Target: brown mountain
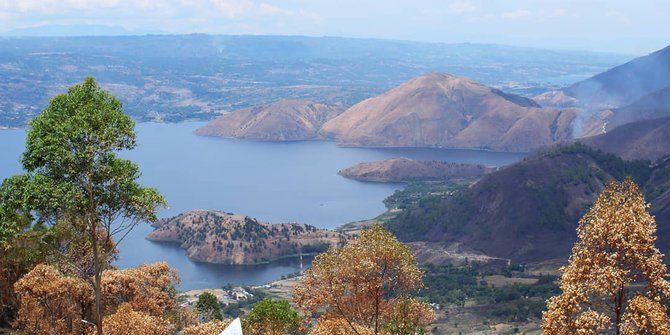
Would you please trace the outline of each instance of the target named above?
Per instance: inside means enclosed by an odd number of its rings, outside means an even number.
[[[670,153],[670,117],[665,118],[646,120],[625,124],[601,135],[584,138],[579,141],[588,145],[606,152],[615,154],[627,160],[637,159],[656,160]]]
[[[500,91],[465,78],[447,74],[431,73],[413,79],[379,96],[362,101],[323,125],[322,132],[325,136],[337,139],[344,145],[350,146],[391,147],[433,147],[472,148],[505,151],[527,151],[571,137],[569,125],[575,114],[575,110],[544,109],[532,100]]]
[[[606,182],[611,178],[621,179],[631,174],[643,186],[648,198],[652,203],[653,214],[658,214],[659,236],[670,237],[670,162],[666,161],[650,168],[649,163],[641,161],[625,161],[613,155],[600,152],[581,144],[574,144],[569,146],[553,147],[542,153],[488,175],[471,187],[460,191],[452,196],[429,196],[404,211],[388,224],[389,228],[405,241],[431,242],[447,248],[455,243],[492,257],[510,259],[515,262],[534,262],[555,259],[566,259],[576,238],[576,229],[579,218],[588,210]],[[670,238],[658,239],[664,251],[670,251]]]
[[[440,161],[424,161],[405,158],[394,158],[392,159],[362,163],[339,171],[338,173],[343,176],[348,178],[362,181],[377,182],[402,182],[418,180],[450,179],[453,178],[476,178],[481,176],[494,170],[495,169],[481,165],[452,163]]]
[[[179,243],[186,251],[189,258],[193,261],[221,264],[252,264],[272,261],[280,258],[321,252],[332,246],[339,246],[346,242],[346,235],[336,232],[319,229],[309,225],[299,224],[273,224],[263,223],[245,216],[216,211],[196,210],[158,221],[155,225],[155,230],[146,237],[154,241]]]
[[[289,141],[315,139],[323,123],[339,114],[345,109],[341,106],[324,104],[309,101],[295,100],[282,100],[271,104],[232,111],[221,116],[195,131],[199,135],[215,136],[273,141]]]

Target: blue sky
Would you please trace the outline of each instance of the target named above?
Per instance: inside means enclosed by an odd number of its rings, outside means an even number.
[[[0,0],[0,32],[21,28],[49,25],[90,24],[121,26],[129,30],[160,31],[175,33],[270,34],[294,35],[366,37],[452,43],[457,42],[492,43],[562,49],[573,49],[616,52],[634,54],[645,54],[670,44],[670,2],[665,0],[396,0],[100,0]]]

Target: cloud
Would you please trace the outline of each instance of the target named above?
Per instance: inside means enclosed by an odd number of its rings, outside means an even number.
[[[518,9],[513,11],[503,12],[501,16],[504,19],[512,20],[523,19],[531,16],[532,12],[526,9]]]
[[[474,12],[478,10],[478,6],[473,2],[469,0],[456,0],[452,2],[447,6],[447,10],[452,13],[462,14],[465,13]]]

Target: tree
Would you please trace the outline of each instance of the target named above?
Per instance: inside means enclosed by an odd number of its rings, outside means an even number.
[[[315,258],[312,264],[295,290],[294,303],[310,317],[317,317],[317,324],[314,330],[324,334],[330,331],[334,334],[344,332],[348,334],[413,334],[420,331],[434,319],[434,315],[429,305],[408,295],[422,286],[423,272],[418,268],[409,249],[379,225],[373,225],[341,249],[331,249]],[[406,309],[412,313],[399,318],[397,312],[401,305],[407,305],[410,301],[412,308]],[[402,329],[403,333],[395,333],[396,329]]]
[[[155,189],[141,187],[136,181],[140,175],[139,168],[133,162],[116,157],[116,152],[133,149],[136,143],[133,121],[123,113],[121,102],[101,89],[92,77],[88,77],[82,84],[71,87],[67,93],[55,96],[44,111],[30,123],[27,134],[27,146],[21,162],[27,174],[12,177],[4,182],[14,186],[5,198],[20,200],[16,206],[9,207],[9,213],[4,212],[4,216],[29,216],[32,221],[47,223],[52,225],[67,224],[86,239],[74,248],[68,248],[68,252],[75,250],[85,250],[90,263],[90,271],[82,269],[80,274],[90,274],[95,297],[95,309],[94,318],[98,335],[103,333],[102,321],[105,308],[102,300],[101,283],[102,274],[113,259],[117,244],[141,221],[156,221],[156,207],[165,205],[165,201]]]
[[[209,292],[204,292],[198,296],[198,300],[196,303],[196,309],[200,315],[204,317],[205,321],[218,320],[222,320],[221,309],[217,297],[213,294]]]
[[[299,333],[302,325],[302,320],[297,311],[293,309],[288,301],[284,300],[274,300],[266,298],[254,305],[249,313],[245,318],[242,325],[245,334],[252,335],[290,335]]]
[[[656,225],[654,218],[648,213],[648,205],[636,184],[629,178],[622,182],[610,181],[590,210],[580,221],[577,230],[578,239],[573,248],[569,264],[561,269],[563,273],[560,285],[563,293],[548,300],[548,309],[543,315],[543,330],[545,334],[599,334],[603,333],[626,334],[670,334],[670,320],[667,313],[666,299],[670,298],[670,284],[666,268],[659,250],[655,247]]]

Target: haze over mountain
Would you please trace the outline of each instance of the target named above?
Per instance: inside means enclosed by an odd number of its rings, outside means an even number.
[[[324,136],[336,139],[346,146],[391,147],[423,147],[470,148],[506,151],[527,151],[571,137],[570,124],[575,115],[575,110],[566,110],[542,108],[533,100],[504,92],[478,83],[468,78],[439,73],[430,73],[413,79],[376,97],[360,102],[325,124],[322,129]]]
[[[512,93],[533,95],[568,83],[565,78],[584,78],[627,60],[628,56],[591,52],[546,50],[498,45],[425,43],[385,40],[330,37],[214,35],[193,34],[183,35],[56,37],[0,37],[0,126],[22,127],[46,106],[50,97],[63,92],[69,86],[91,75],[124,103],[124,109],[137,121],[176,122],[187,120],[209,121],[223,112],[267,104],[284,99],[296,99],[351,106],[365,99],[383,92],[411,78],[430,71],[457,73]]]
[[[198,129],[194,132],[199,135],[217,136],[272,141],[285,141],[306,140],[316,138],[323,124],[345,110],[342,106],[323,104],[309,101],[293,100],[283,100],[267,105],[254,107],[233,111],[220,116],[203,127]]]
[[[629,62],[569,86],[563,90],[566,94],[577,99],[579,104],[591,107],[618,107],[630,104],[646,95],[670,86],[670,46],[663,49],[642,57],[637,58]]]

